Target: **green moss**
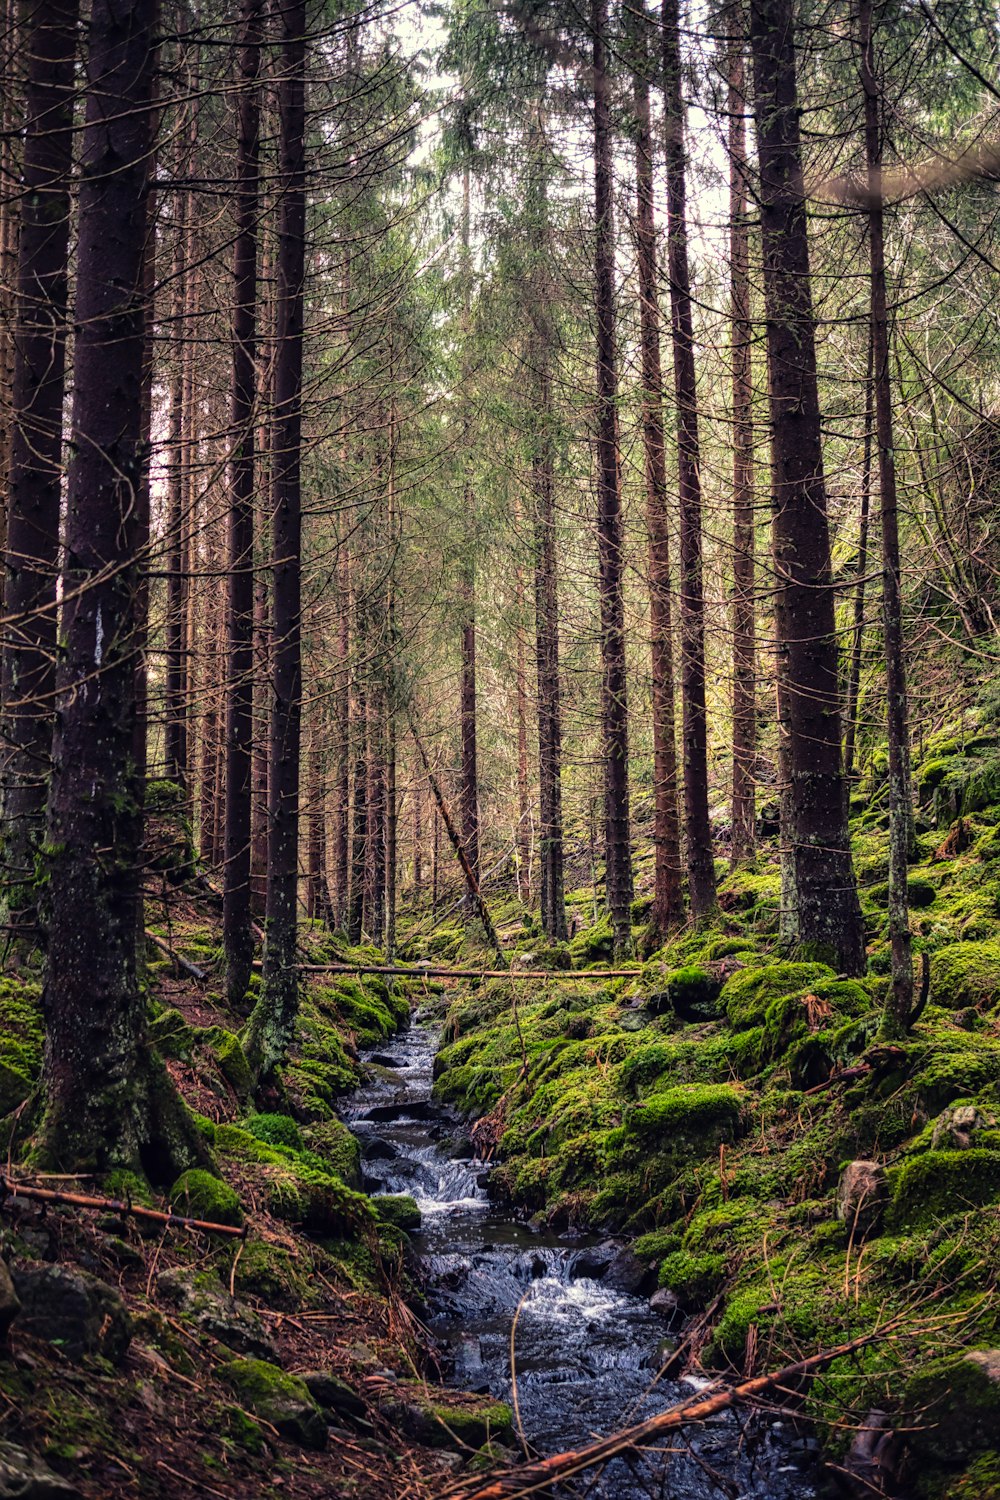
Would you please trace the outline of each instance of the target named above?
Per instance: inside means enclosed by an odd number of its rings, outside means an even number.
[[[404,1194],[381,1196],[374,1200],[374,1208],[379,1220],[407,1232],[419,1230],[421,1223],[421,1212],[412,1196]]]
[[[199,1167],[186,1171],[174,1184],[170,1193],[170,1202],[174,1211],[186,1216],[210,1222],[228,1225],[240,1225],[243,1217],[238,1197],[229,1185]]]
[[[1000,1152],[973,1147],[965,1150],[930,1150],[904,1162],[895,1173],[892,1182],[892,1197],[886,1226],[892,1231],[930,1227],[942,1219],[997,1200],[1000,1196]]]
[[[909,1377],[902,1392],[901,1406],[906,1416],[910,1445],[922,1459],[952,1464],[1000,1445],[1000,1355],[994,1350],[932,1360]]]
[[[255,1456],[264,1452],[265,1444],[263,1432],[259,1424],[250,1417],[239,1406],[225,1405],[219,1410],[219,1428],[224,1436],[237,1447]]]
[[[150,1186],[146,1179],[134,1171],[118,1168],[106,1174],[101,1181],[101,1191],[109,1198],[128,1203],[134,1203],[148,1207],[153,1207],[154,1201]]]
[[[180,1011],[175,1008],[169,1008],[161,1013],[150,1025],[150,1035],[153,1045],[163,1056],[186,1060],[190,1058],[196,1044],[196,1033],[194,1028],[188,1024]]]
[[[820,981],[836,979],[835,970],[824,964],[814,963],[779,962],[741,970],[727,980],[721,991],[720,1004],[734,1029],[750,1028],[764,1023],[768,1006],[775,1000],[807,990]]]
[[[575,967],[582,968],[607,963],[614,958],[614,936],[609,916],[605,915],[595,925],[581,930],[570,940],[569,947]]]
[[[735,1088],[725,1085],[685,1085],[655,1094],[629,1111],[626,1120],[627,1131],[644,1139],[670,1144],[679,1138],[694,1139],[720,1136],[731,1140],[743,1122],[744,1106],[742,1097]]]
[[[718,1292],[724,1281],[726,1266],[726,1256],[720,1253],[693,1254],[687,1250],[676,1250],[663,1260],[659,1273],[659,1285],[674,1291],[686,1306],[703,1306]]]
[[[321,1160],[326,1168],[336,1174],[349,1186],[355,1188],[361,1188],[360,1144],[357,1138],[340,1120],[330,1120],[313,1125],[308,1131],[308,1144],[312,1153]]]
[[[210,1029],[208,1034],[214,1054],[221,1072],[240,1100],[246,1099],[250,1096],[253,1086],[253,1077],[239,1037],[232,1032],[220,1027]]]
[[[665,988],[665,994],[668,1005],[679,1016],[687,1020],[708,1019],[714,1017],[723,982],[720,977],[697,965],[689,965],[672,972],[668,977]]]
[[[302,1305],[308,1299],[308,1285],[304,1274],[286,1249],[261,1240],[251,1240],[246,1242],[235,1264],[234,1286],[239,1294],[257,1297],[270,1307],[290,1311]]]
[[[934,1004],[960,1009],[970,1006],[991,1007],[1000,997],[1000,941],[954,943],[939,949],[932,955],[930,964],[931,996]]]
[[[302,1227],[308,1233],[322,1239],[373,1227],[375,1221],[369,1201],[364,1195],[349,1188],[338,1178],[300,1160],[290,1159],[265,1166],[261,1173],[262,1192],[267,1210],[277,1218]]]
[[[327,1438],[326,1421],[303,1381],[267,1361],[258,1359],[237,1359],[222,1365],[219,1376],[232,1388],[243,1405],[287,1436],[307,1447],[317,1449],[325,1447]]]
[[[681,1236],[675,1229],[658,1229],[641,1236],[632,1245],[633,1253],[641,1260],[654,1260],[659,1261],[680,1248]]]
[[[12,1102],[0,1111],[4,1113],[21,1103],[40,1074],[44,1039],[41,1012],[41,986],[32,981],[2,977],[0,981],[0,1061],[6,1068],[6,1091]]]
[[[925,876],[918,874],[911,874],[907,881],[907,896],[910,907],[914,910],[926,909],[936,901],[937,891],[933,882]]]
[[[297,1124],[287,1115],[271,1113],[250,1115],[244,1122],[244,1129],[259,1140],[274,1146],[282,1146],[299,1153],[305,1148],[301,1132]]]

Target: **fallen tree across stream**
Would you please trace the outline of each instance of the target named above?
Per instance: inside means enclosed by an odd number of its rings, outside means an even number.
[[[811,1356],[776,1371],[712,1393],[681,1402],[649,1419],[608,1435],[581,1448],[560,1453],[515,1468],[496,1471],[486,1482],[464,1480],[442,1491],[440,1500],[511,1500],[548,1490],[550,1486],[652,1441],[667,1433],[691,1424],[702,1422],[738,1402],[751,1401],[770,1390],[822,1369],[836,1359],[871,1344],[886,1335],[888,1326]]]

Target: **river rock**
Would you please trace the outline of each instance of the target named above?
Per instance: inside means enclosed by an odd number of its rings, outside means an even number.
[[[389,1141],[379,1136],[372,1136],[363,1143],[361,1153],[363,1160],[389,1160],[398,1157],[399,1153],[395,1145]]]
[[[90,1273],[60,1264],[44,1265],[29,1264],[15,1267],[13,1273],[14,1288],[21,1305],[18,1328],[37,1338],[57,1345],[63,1355],[75,1363],[90,1354],[99,1354],[117,1365],[123,1360],[131,1340],[131,1323],[122,1298],[117,1290]]]
[[[679,1321],[682,1316],[680,1302],[677,1293],[667,1288],[659,1288],[649,1299],[650,1310],[664,1318],[671,1325]]]
[[[511,1408],[503,1403],[438,1390],[424,1383],[400,1381],[395,1389],[384,1392],[380,1401],[382,1413],[406,1435],[429,1447],[464,1450],[481,1448],[488,1441],[502,1441],[511,1435],[513,1419]]]
[[[855,1240],[863,1239],[875,1231],[880,1224],[889,1198],[889,1190],[886,1172],[878,1163],[865,1160],[854,1160],[844,1169],[838,1189],[836,1214],[844,1222],[848,1232]]]
[[[647,1263],[640,1260],[628,1249],[620,1249],[608,1266],[602,1279],[604,1284],[624,1293],[635,1295],[641,1293],[651,1280],[651,1274]]]
[[[572,1275],[577,1278],[602,1279],[619,1255],[620,1247],[611,1241],[585,1248],[575,1255],[572,1264]]]
[[[0,1442],[0,1500],[80,1500],[80,1491],[73,1483],[56,1474],[39,1459],[11,1443]]]
[[[160,1293],[205,1335],[237,1353],[277,1362],[277,1352],[259,1316],[252,1310],[206,1279],[180,1269],[172,1269],[160,1274],[157,1284]]]

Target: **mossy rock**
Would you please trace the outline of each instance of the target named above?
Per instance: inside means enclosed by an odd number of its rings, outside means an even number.
[[[614,935],[609,916],[603,916],[596,924],[579,932],[570,940],[569,947],[575,967],[584,968],[613,960],[615,948]]]
[[[197,1039],[195,1029],[185,1019],[182,1013],[177,1008],[168,1008],[150,1023],[149,1031],[152,1044],[161,1055],[174,1059],[189,1060],[194,1050]]]
[[[258,1456],[264,1452],[265,1442],[262,1428],[240,1407],[232,1405],[224,1405],[220,1408],[218,1426],[222,1436],[238,1448],[254,1456]]]
[[[238,1359],[222,1365],[219,1375],[234,1391],[241,1403],[252,1413],[271,1425],[282,1435],[308,1449],[321,1450],[327,1446],[327,1422],[303,1380],[262,1359]]]
[[[924,1460],[952,1464],[1000,1446],[1000,1349],[971,1350],[959,1356],[932,1360],[908,1379],[902,1393],[901,1404],[906,1420],[908,1443],[913,1452]]]
[[[726,1256],[720,1253],[694,1254],[687,1250],[680,1249],[666,1256],[661,1265],[658,1279],[660,1287],[668,1288],[677,1294],[685,1308],[702,1307],[718,1292],[724,1282],[726,1265]]]
[[[40,1076],[44,1038],[41,1008],[41,986],[35,981],[0,977],[0,1060],[14,1076],[7,1076],[7,1091],[11,1099],[22,1088],[18,1078],[34,1083]],[[27,1094],[22,1093],[8,1108],[15,1108]]]
[[[925,876],[918,874],[911,874],[907,880],[907,896],[910,907],[915,910],[922,910],[931,906],[937,898],[937,891],[934,883]]]
[[[947,1218],[1000,1199],[1000,1151],[972,1147],[968,1149],[927,1151],[904,1162],[895,1172],[892,1179],[892,1197],[886,1222],[890,1232],[912,1229],[926,1229]]]
[[[668,976],[664,991],[666,1005],[681,1019],[687,1021],[700,1021],[712,1019],[718,1014],[718,1000],[723,987],[723,979],[720,975],[698,965],[690,965],[675,970]]]
[[[309,1291],[306,1276],[286,1249],[261,1240],[251,1240],[246,1243],[235,1265],[234,1286],[241,1295],[250,1295],[258,1298],[269,1307],[284,1311],[291,1311],[302,1306],[308,1297]]]
[[[421,1212],[413,1197],[406,1194],[380,1196],[374,1200],[373,1206],[378,1217],[381,1221],[408,1233],[419,1230],[421,1223]]]
[[[513,1429],[513,1415],[509,1405],[489,1399],[444,1392],[436,1393],[424,1383],[401,1381],[389,1388],[382,1402],[382,1412],[409,1436],[428,1447],[479,1450],[488,1442],[503,1442],[511,1436]]]
[[[307,1233],[319,1238],[336,1237],[344,1233],[352,1234],[374,1226],[375,1221],[370,1202],[364,1195],[349,1188],[336,1176],[318,1169],[300,1159],[291,1158],[264,1166],[261,1173],[266,1209],[277,1218],[300,1227]]]
[[[258,1139],[270,1145],[284,1147],[294,1152],[301,1152],[304,1148],[304,1141],[299,1127],[293,1119],[287,1115],[275,1113],[252,1114],[243,1122],[245,1130]]]
[[[940,1500],[1000,1500],[1000,1451],[990,1450],[979,1455],[969,1463],[961,1475],[955,1478],[941,1480],[945,1486],[943,1490],[939,1488]]]
[[[224,1225],[239,1226],[244,1220],[238,1197],[230,1186],[204,1169],[195,1168],[189,1170],[176,1180],[170,1192],[170,1200],[173,1211],[187,1217]]]
[[[732,1139],[739,1133],[744,1122],[744,1104],[742,1095],[732,1086],[692,1084],[679,1086],[649,1096],[630,1110],[626,1117],[626,1130],[641,1139],[674,1148],[680,1142],[715,1144],[721,1139]]]
[[[953,943],[939,949],[930,957],[930,997],[934,1004],[956,1009],[972,1006],[988,1009],[1000,998],[1000,941]]]
[[[253,1089],[253,1076],[246,1058],[240,1038],[236,1034],[221,1027],[210,1028],[207,1035],[220,1071],[240,1101],[248,1099]]]
[[[741,970],[726,981],[720,995],[720,1004],[733,1029],[747,1029],[764,1024],[768,1007],[775,1000],[813,988],[821,980],[836,980],[835,971],[826,964],[784,961]]]
[[[307,1138],[310,1151],[322,1160],[328,1169],[343,1180],[349,1187],[360,1189],[362,1184],[360,1144],[356,1136],[340,1120],[333,1119],[317,1123],[308,1129]]]

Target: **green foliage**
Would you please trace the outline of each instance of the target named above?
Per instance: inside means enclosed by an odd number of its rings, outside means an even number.
[[[305,1148],[301,1132],[297,1124],[287,1115],[270,1113],[249,1115],[244,1122],[244,1128],[257,1139],[273,1146],[283,1146],[294,1152],[300,1152]]]

